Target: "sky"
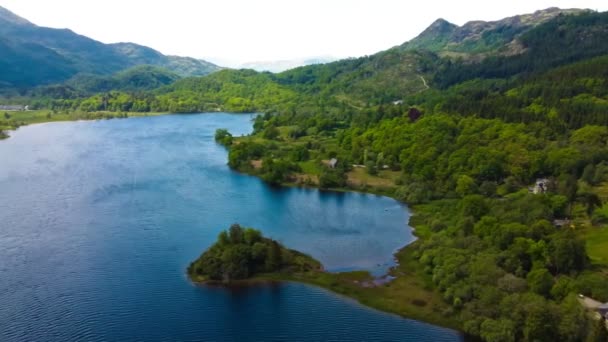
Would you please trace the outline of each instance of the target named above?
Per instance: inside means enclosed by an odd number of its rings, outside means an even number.
[[[460,25],[472,20],[495,20],[550,7],[573,8],[588,8],[601,11],[608,11],[608,0],[547,0],[475,1],[469,0],[451,1],[426,0],[418,1],[396,0],[173,0],[0,0],[0,5],[38,25],[57,28],[69,28],[78,33],[106,43],[123,42],[128,41],[148,46],[167,54],[207,59],[223,66],[234,67],[247,62],[286,60],[325,56],[340,58],[369,55],[412,39],[439,17]]]

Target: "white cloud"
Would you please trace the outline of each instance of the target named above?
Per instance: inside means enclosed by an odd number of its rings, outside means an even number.
[[[400,0],[224,0],[212,1],[190,0],[154,1],[104,0],[0,0],[0,5],[39,25],[69,29],[104,42],[131,41],[158,49],[164,53],[206,58],[234,65],[249,61],[294,59],[303,57],[327,55],[342,57],[370,54],[404,42],[414,37],[436,19],[441,17],[460,25],[470,20],[492,20],[554,6],[565,8],[580,7],[608,11],[608,3],[604,0],[557,0],[473,1],[469,0],[453,1],[426,0],[419,2]]]

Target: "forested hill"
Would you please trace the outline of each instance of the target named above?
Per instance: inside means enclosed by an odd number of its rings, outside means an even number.
[[[305,107],[287,104],[272,115],[257,116],[252,137],[233,139],[226,131],[217,131],[216,140],[230,147],[229,167],[255,175],[272,184],[287,183],[333,189],[348,189],[386,194],[408,203],[416,213],[411,222],[421,239],[399,252],[394,282],[372,294],[380,299],[368,301],[376,307],[405,315],[423,311],[437,322],[456,320],[461,330],[488,341],[606,341],[606,326],[579,303],[579,293],[602,302],[608,302],[608,74],[607,13],[586,13],[558,16],[524,33],[521,39],[529,44],[519,55],[498,57],[504,70],[490,68],[496,61],[490,58],[466,63],[439,57],[431,52],[389,50],[374,56],[322,66],[300,68],[274,76],[265,74],[267,84],[278,84]],[[387,69],[365,69],[386,56],[420,56],[420,74],[431,87],[403,94],[403,103],[374,96],[383,90],[381,81],[373,93],[357,92],[361,84]],[[465,67],[455,84],[439,84],[448,74],[458,72],[457,64]],[[433,294],[403,301],[404,293],[422,293],[429,289]],[[368,100],[361,108],[355,108],[357,98]],[[350,83],[340,81],[349,77]]]
[[[386,194],[409,204],[416,213],[411,223],[420,239],[396,254],[400,262],[392,274],[397,278],[387,286],[344,292],[369,294],[367,304],[406,316],[423,312],[422,318],[438,323],[456,321],[461,330],[489,341],[606,341],[606,328],[579,304],[578,293],[608,303],[608,17],[608,13],[578,11],[574,14],[553,15],[520,30],[512,37],[521,48],[509,54],[498,53],[513,41],[508,39],[475,58],[462,59],[425,48],[415,49],[393,48],[371,56],[294,69],[279,74],[259,73],[252,70],[223,70],[205,77],[182,79],[153,91],[105,92],[83,98],[67,86],[58,86],[25,101],[33,108],[48,108],[75,116],[103,111],[103,115],[136,111],[202,112],[206,111],[265,112],[255,119],[252,136],[233,139],[228,131],[218,130],[215,138],[230,149],[228,165],[276,185],[285,183]],[[17,126],[10,112],[5,114],[0,128]],[[456,32],[457,27],[438,21],[437,32]],[[348,289],[354,282],[337,286]]]
[[[78,91],[86,93],[94,93],[114,91],[136,92],[139,91],[152,90],[164,86],[169,85],[182,78],[177,74],[166,69],[149,65],[143,65],[122,71],[110,76],[106,76],[90,74],[78,74],[66,82],[66,85]],[[38,91],[45,91],[44,86]]]
[[[0,87],[23,88],[62,82],[79,73],[89,73],[101,75],[107,75],[139,65],[148,64],[166,68],[182,76],[201,76],[221,69],[214,64],[193,58],[166,56],[150,48],[131,43],[105,44],[75,33],[71,30],[40,27],[18,16],[4,8],[0,8],[0,77]]]
[[[261,111],[313,115],[324,113],[325,120],[339,114],[362,115],[367,120],[377,120],[377,106],[389,106],[400,101],[423,108],[428,112],[444,112],[502,118],[508,121],[562,121],[573,127],[589,123],[604,123],[602,112],[604,104],[601,100],[605,85],[601,77],[606,63],[601,57],[608,53],[608,13],[581,11],[570,15],[557,15],[522,32],[516,38],[524,48],[518,54],[489,56],[478,61],[442,57],[432,51],[395,48],[370,56],[344,60],[322,65],[305,66],[277,74],[261,73],[250,70],[226,70],[204,77],[182,79],[171,85],[146,94],[122,94],[112,93],[101,96],[74,99],[38,98],[33,105],[61,110],[65,109],[91,111],[113,109],[143,111],[197,112],[221,110],[239,112]],[[582,112],[581,116],[572,114],[573,107]],[[548,91],[553,92],[551,97],[541,96]],[[550,76],[560,73],[564,74],[560,77]],[[578,70],[576,75],[567,70]]]

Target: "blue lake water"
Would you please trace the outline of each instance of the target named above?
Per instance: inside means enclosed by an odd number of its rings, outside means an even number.
[[[24,127],[11,134],[11,138],[0,142],[0,341],[282,341],[459,341],[462,337],[453,331],[379,312],[362,306],[351,300],[309,285],[286,283],[232,289],[195,286],[188,281],[184,271],[189,263],[214,241],[219,232],[235,222],[261,229],[264,234],[317,258],[330,270],[367,269],[379,275],[392,264],[392,252],[414,239],[408,226],[408,209],[395,201],[374,195],[330,193],[303,189],[269,187],[256,178],[232,172],[226,165],[227,152],[212,141],[216,128],[227,128],[235,135],[247,134],[251,131],[250,115],[205,114],[163,116],[92,122],[54,123]]]

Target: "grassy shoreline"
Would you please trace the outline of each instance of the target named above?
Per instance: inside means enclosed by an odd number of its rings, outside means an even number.
[[[363,305],[379,311],[397,315],[404,318],[412,319],[462,332],[462,328],[459,321],[453,317],[447,317],[442,314],[449,307],[442,302],[440,295],[428,287],[431,279],[425,279],[421,272],[423,270],[415,265],[414,249],[409,247],[414,246],[416,242],[399,250],[396,255],[400,263],[392,269],[390,275],[396,278],[385,284],[374,285],[375,278],[366,271],[357,271],[336,273],[326,272],[288,273],[283,272],[259,274],[249,279],[233,281],[228,286],[247,286],[263,284],[274,282],[296,282],[319,287],[354,300]],[[201,286],[226,286],[220,282],[187,276],[195,284]]]
[[[442,301],[440,294],[432,289],[430,279],[422,272],[421,265],[417,264],[414,255],[417,243],[414,242],[399,249],[395,254],[398,263],[389,273],[396,278],[387,284],[375,286],[364,285],[373,283],[373,278],[368,272],[360,271],[341,273],[315,272],[292,274],[281,273],[263,274],[246,281],[240,281],[235,284],[247,284],[270,281],[291,281],[304,283],[320,287],[355,300],[364,305],[378,310],[421,321],[457,330],[462,331],[461,323],[453,317],[448,317],[442,313],[450,307]],[[53,122],[58,122],[154,116],[172,114],[163,112],[155,113],[120,113],[106,112],[84,113],[54,113],[49,110],[36,110],[38,111],[8,112],[11,117],[0,123],[0,132],[14,130],[22,126]],[[363,188],[344,187],[338,188],[322,189],[316,184],[303,185],[291,182],[280,184],[285,187],[296,187],[335,192],[355,192],[395,198],[388,189],[367,186]],[[238,171],[252,176],[259,177],[254,172]],[[204,280],[189,278],[195,283],[204,283]],[[0,139],[9,138],[11,134],[0,134]]]
[[[33,110],[29,111],[13,111],[0,113],[0,140],[10,138],[10,131],[13,131],[23,126],[55,122],[84,121],[103,120],[153,116],[168,115],[173,114],[168,112],[148,112],[144,113],[136,112],[74,112],[70,113],[62,112],[54,112],[51,110]]]
[[[395,278],[388,283],[375,285],[373,276],[368,271],[358,271],[337,273],[325,272],[290,273],[280,273],[262,274],[243,281],[237,281],[234,285],[243,285],[256,284],[271,281],[281,282],[288,281],[298,282],[320,287],[355,300],[361,304],[377,310],[459,331],[463,331],[462,324],[455,315],[448,316],[450,306],[444,302],[440,294],[433,287],[431,277],[424,272],[424,266],[417,262],[416,251],[420,239],[427,235],[423,229],[416,229],[412,221],[414,208],[410,207],[412,214],[408,223],[418,240],[403,246],[394,255],[397,264],[387,274]],[[349,187],[322,189],[316,184],[300,184],[293,182],[282,182],[281,187],[313,189],[320,191],[343,192],[355,192],[389,197],[398,201],[388,189],[371,187],[365,189]],[[236,172],[259,178],[254,170],[237,170]],[[214,285],[203,279],[191,279],[194,283]]]

